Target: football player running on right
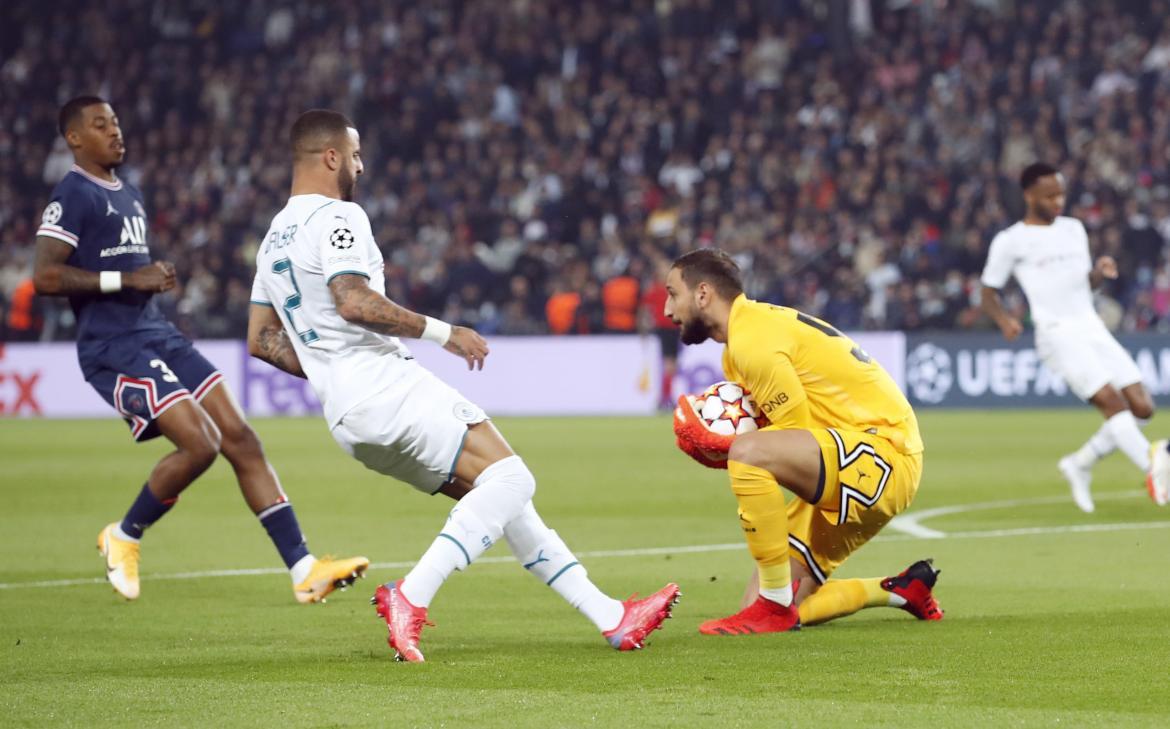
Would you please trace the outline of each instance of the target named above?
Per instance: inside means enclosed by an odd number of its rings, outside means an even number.
[[[1091,493],[1092,466],[1118,448],[1145,474],[1150,472],[1151,459],[1159,453],[1145,438],[1137,420],[1151,418],[1155,406],[1134,360],[1108,330],[1093,306],[1093,289],[1118,275],[1116,262],[1107,255],[1091,260],[1087,233],[1080,220],[1062,215],[1066,197],[1065,177],[1054,167],[1039,161],[1026,167],[1019,178],[1027,211],[1023,219],[997,234],[991,244],[982,277],[982,305],[1010,342],[1024,331],[1020,321],[1003,308],[1000,291],[1013,275],[1025,293],[1035,325],[1035,351],[1047,367],[1062,377],[1077,396],[1095,406],[1105,421],[1083,446],[1059,460],[1058,468],[1068,482],[1075,504],[1087,514],[1095,509]],[[1153,500],[1160,504],[1166,503],[1166,489],[1154,490],[1158,479],[1147,478]]]

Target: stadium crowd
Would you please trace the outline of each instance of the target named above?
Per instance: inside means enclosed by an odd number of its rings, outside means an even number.
[[[69,4],[8,2],[0,35],[0,304],[6,340],[71,337],[68,307],[32,296],[30,277],[34,232],[49,193],[72,161],[55,128],[58,105],[80,92],[109,98],[120,116],[129,154],[121,174],[144,189],[154,256],[176,262],[182,285],[163,299],[165,311],[193,336],[241,338],[245,329],[254,251],[288,191],[287,128],[299,111],[321,105],[347,111],[360,127],[366,170],[357,192],[386,256],[388,294],[408,306],[492,334],[583,333],[662,327],[663,269],[679,250],[714,244],[730,251],[744,267],[750,296],[805,309],[846,329],[988,328],[978,309],[978,277],[991,236],[1022,213],[1016,175],[1035,158],[1061,163],[1069,180],[1069,212],[1085,221],[1096,251],[1117,257],[1122,275],[1101,292],[1105,320],[1123,331],[1170,330],[1170,9],[1167,0],[1111,3],[989,0],[612,0],[548,3],[531,0],[429,0],[424,3],[274,1],[237,3],[112,0],[79,12]]]

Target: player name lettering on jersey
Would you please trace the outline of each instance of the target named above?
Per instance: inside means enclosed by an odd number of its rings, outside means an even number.
[[[268,253],[274,250],[279,250],[289,245],[295,238],[298,228],[298,224],[292,224],[279,231],[274,230],[269,233],[265,240],[263,252]]]

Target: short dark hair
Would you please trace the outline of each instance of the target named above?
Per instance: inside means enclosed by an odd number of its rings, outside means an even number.
[[[1059,170],[1053,166],[1043,162],[1036,162],[1029,165],[1022,171],[1019,181],[1022,190],[1027,190],[1041,178],[1053,175],[1059,174]]]
[[[323,151],[344,137],[348,128],[353,128],[354,124],[347,116],[337,111],[325,109],[311,109],[301,114],[293,124],[290,133],[290,146],[295,157]]]
[[[721,297],[732,300],[744,292],[739,267],[727,253],[717,248],[704,248],[694,250],[679,256],[673,263],[672,268],[678,269],[684,282],[692,288],[703,282],[710,284]]]
[[[89,106],[107,103],[105,99],[94,95],[83,95],[72,98],[60,108],[58,116],[58,129],[62,136],[66,134],[69,127],[82,115],[82,111]]]

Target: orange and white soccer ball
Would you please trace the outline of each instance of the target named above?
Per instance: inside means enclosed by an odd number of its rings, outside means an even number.
[[[759,411],[747,390],[737,383],[725,381],[715,383],[693,399],[696,412],[712,432],[722,435],[736,435],[756,430],[767,423],[767,419]]]

